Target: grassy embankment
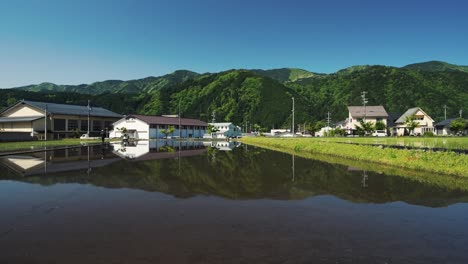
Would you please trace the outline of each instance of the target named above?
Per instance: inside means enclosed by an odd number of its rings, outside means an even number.
[[[450,150],[468,150],[468,137],[427,137],[429,138],[421,137],[362,137],[354,138],[332,137],[327,137],[323,138],[314,138],[314,140],[328,142],[356,143],[357,144],[375,144],[390,145],[403,146],[417,148],[442,148]]]
[[[26,150],[43,149],[48,147],[71,146],[79,146],[82,142],[91,143],[98,143],[102,140],[98,139],[89,140],[75,139],[61,139],[63,140],[40,141],[36,141],[14,142],[4,142],[0,143],[0,152],[11,152],[15,151]]]
[[[375,168],[375,164],[383,165],[388,168],[389,167],[409,169],[415,171],[454,175],[468,178],[468,155],[453,153],[455,152],[438,152],[415,150],[404,150],[387,148],[383,149],[378,147],[370,146],[345,144],[333,142],[334,138],[327,142],[322,139],[312,138],[299,138],[295,139],[285,138],[243,138],[242,142],[248,144],[275,150],[291,153],[310,158],[317,158],[321,160],[352,166],[356,162],[349,162],[346,160],[360,161],[360,165],[366,169],[377,171],[381,169]],[[374,164],[365,164],[370,162]]]

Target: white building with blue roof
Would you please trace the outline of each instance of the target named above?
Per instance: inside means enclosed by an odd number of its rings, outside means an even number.
[[[0,140],[8,141],[8,138],[18,139],[35,137],[42,138],[47,124],[47,130],[48,138],[60,138],[67,137],[78,132],[81,133],[89,133],[92,135],[99,135],[102,130],[108,131],[112,130],[112,123],[123,117],[120,115],[104,108],[75,105],[50,103],[22,100],[6,108],[0,112]],[[46,121],[43,119],[47,115]]]

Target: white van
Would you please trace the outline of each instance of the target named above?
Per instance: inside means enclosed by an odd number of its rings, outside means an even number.
[[[384,130],[377,130],[373,132],[372,135],[372,136],[377,137],[385,137],[387,136],[387,132]]]

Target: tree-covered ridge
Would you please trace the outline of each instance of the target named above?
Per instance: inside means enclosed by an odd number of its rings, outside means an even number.
[[[304,78],[323,76],[325,74],[321,74],[310,72],[306,70],[295,68],[280,68],[282,69],[278,69],[264,70],[258,69],[250,70],[253,72],[259,75],[266,77],[268,77],[283,83],[285,82],[294,81]]]
[[[96,82],[91,84],[71,85],[58,85],[51,83],[42,83],[37,85],[33,85],[18,87],[16,89],[35,92],[45,92],[49,91],[60,92],[70,92],[95,95],[105,93],[135,93],[150,92],[169,86],[180,83],[194,77],[198,76],[199,74],[194,72],[183,70],[179,70],[172,73],[158,77],[149,77],[140,79],[124,81],[120,80],[108,80],[100,82]]]
[[[403,69],[416,70],[423,71],[438,72],[455,71],[459,71],[468,72],[468,66],[462,66],[440,61],[428,61],[430,62],[417,63],[404,66]]]

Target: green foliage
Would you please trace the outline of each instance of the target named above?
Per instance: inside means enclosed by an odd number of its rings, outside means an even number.
[[[423,136],[426,137],[434,137],[435,136],[433,132],[432,131],[429,131],[425,132]]]
[[[167,128],[162,131],[162,132],[165,136],[165,138],[166,138],[175,131],[175,127],[173,126],[168,126]]]
[[[405,119],[405,124],[408,129],[410,132],[410,134],[413,134],[414,130],[419,124],[419,123],[415,121],[415,115],[410,115],[412,116],[406,116]]]
[[[384,122],[382,121],[377,121],[375,124],[375,130],[386,130],[386,126]]]
[[[360,120],[360,124],[355,126],[358,134],[361,135],[369,136],[376,130],[375,127],[374,123],[369,121],[367,122],[363,120]]]
[[[219,131],[219,129],[214,126],[210,124],[209,124],[207,129],[209,134],[214,133]]]
[[[464,118],[458,118],[454,120],[450,123],[450,129],[456,134],[464,130],[468,125]]]

